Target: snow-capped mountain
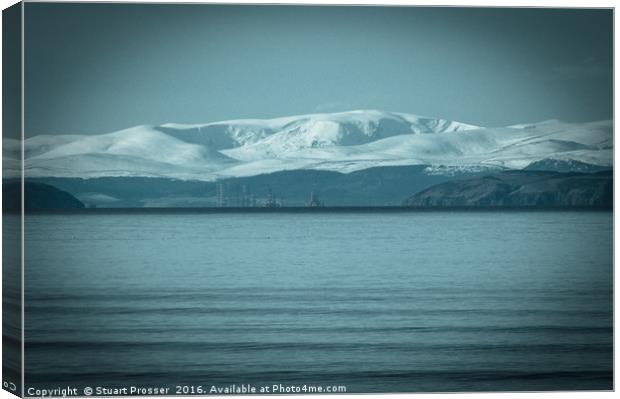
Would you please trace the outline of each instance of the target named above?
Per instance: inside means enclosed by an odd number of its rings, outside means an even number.
[[[166,124],[159,126],[139,126],[112,133],[97,135],[42,135],[29,138],[24,143],[26,177],[72,177],[133,176],[166,177],[190,180],[215,180],[219,178],[249,176],[285,170],[300,169],[326,170],[347,173],[372,167],[407,165],[429,165],[429,173],[443,173],[455,168],[462,170],[486,168],[522,169],[533,163],[545,160],[572,161],[606,167],[613,165],[613,127],[611,121],[605,121],[577,124],[553,120],[532,124],[515,125],[501,128],[489,128],[441,119],[372,110],[326,114],[314,114],[262,120],[236,120],[197,125]],[[18,169],[19,144],[6,138],[3,143],[4,167]]]
[[[327,114],[315,114],[287,117],[265,120],[237,120],[198,125],[165,124],[156,128],[185,142],[203,145],[208,145],[218,150],[229,150],[241,147],[252,148],[256,151],[268,152],[274,155],[281,155],[285,152],[308,148],[324,147],[333,145],[346,146],[362,144],[388,137],[405,134],[450,132],[478,128],[471,125],[439,119],[427,118],[406,114],[385,112],[373,110],[361,110]]]

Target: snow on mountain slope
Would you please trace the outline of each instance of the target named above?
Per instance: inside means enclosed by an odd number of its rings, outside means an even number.
[[[360,145],[394,136],[429,133],[438,133],[462,131],[478,128],[465,124],[439,119],[426,118],[413,115],[392,113],[370,110],[368,111],[354,111],[332,114],[317,114],[300,117],[296,120],[290,121],[277,132],[263,139],[247,145],[222,151],[233,158],[244,161],[251,161],[268,158],[278,158],[308,148],[322,148],[336,146],[351,146]]]
[[[77,141],[84,139],[86,137],[82,135],[41,135],[27,139],[24,143],[24,154],[25,158],[30,158],[38,156],[53,150],[58,147]]]
[[[86,136],[75,135],[57,136],[36,136],[25,141],[26,165],[27,174],[33,176],[90,177],[103,176],[168,176],[192,178],[209,173],[236,162],[224,155],[206,146],[191,144],[178,140],[148,126],[140,126],[112,133]]]
[[[608,166],[613,165],[613,123],[609,121],[574,124],[552,120],[533,124],[515,125],[503,128],[485,128],[461,123],[406,114],[369,110],[326,114],[314,114],[264,120],[237,120],[198,125],[169,124],[158,126],[140,126],[104,135],[38,136],[27,139],[25,143],[26,169],[28,176],[61,176],[84,177],[107,176],[162,176],[185,179],[211,180],[223,177],[247,176],[290,169],[321,169],[346,173],[371,167],[422,164],[431,165],[440,173],[448,168],[479,170],[483,168],[525,168],[531,163],[547,159],[585,162],[593,165]]]
[[[246,150],[235,153],[234,148],[253,146],[251,151],[261,157],[271,154],[279,154],[284,151],[313,147],[322,147],[332,145],[356,145],[400,134],[450,132],[471,129],[477,127],[461,123],[406,114],[385,112],[374,110],[360,110],[329,114],[315,114],[260,120],[255,119],[227,121],[201,125],[166,124],[155,128],[185,142],[204,145],[208,144],[218,150],[229,150],[238,156],[247,155],[250,151]]]
[[[21,160],[21,149],[20,140],[8,138],[2,138],[2,178],[17,178],[21,176],[22,165]]]
[[[269,153],[257,153],[254,146],[241,147],[225,153],[245,162],[223,173],[231,176],[241,172],[245,175],[252,170],[273,171],[276,164],[281,164],[280,168],[299,168],[333,170],[346,173],[371,167],[404,165],[425,164],[457,167],[461,170],[478,170],[482,167],[493,168],[523,168],[533,162],[550,158],[568,160],[579,160],[596,165],[612,166],[612,155],[607,143],[611,142],[611,130],[595,129],[588,125],[582,126],[555,123],[542,125],[536,128],[483,128],[449,132],[441,134],[414,134],[398,135],[359,145],[343,146],[308,147]],[[269,160],[268,167],[264,160]]]
[[[3,160],[6,161],[7,159],[16,160],[21,159],[21,151],[20,140],[8,138],[3,138],[2,143],[2,148]]]
[[[210,180],[210,175],[216,168],[211,164],[207,163],[203,166],[195,164],[181,165],[168,163],[155,160],[123,155],[111,155],[91,153],[87,154],[71,155],[53,159],[35,159],[27,161],[26,172],[26,177],[41,177],[46,176],[88,178],[121,176],[128,177],[162,177],[189,180]]]

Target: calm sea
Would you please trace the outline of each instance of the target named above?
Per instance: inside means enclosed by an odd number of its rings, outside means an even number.
[[[26,217],[26,294],[25,345],[26,387],[87,386],[123,387],[133,385],[174,387],[178,385],[210,387],[232,384],[346,386],[347,392],[387,392],[612,389],[613,319],[612,213],[606,212],[487,212],[281,213],[109,214],[96,212],[82,215],[30,215]]]

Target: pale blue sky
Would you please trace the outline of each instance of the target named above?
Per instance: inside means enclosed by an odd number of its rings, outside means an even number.
[[[353,7],[246,6],[26,3],[26,135],[73,133],[86,134],[108,132],[139,124],[196,123],[242,118],[263,118],[306,113],[371,108],[442,117],[480,125],[493,126],[555,118],[576,121],[612,118],[612,10]]]

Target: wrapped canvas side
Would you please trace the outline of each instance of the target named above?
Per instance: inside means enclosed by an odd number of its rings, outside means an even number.
[[[2,49],[3,53],[2,120],[2,171],[3,185],[2,206],[3,210],[2,219],[2,307],[3,313],[2,336],[2,385],[3,389],[18,396],[22,396],[23,382],[22,368],[23,352],[23,273],[22,267],[23,247],[23,163],[22,113],[22,22],[23,4],[20,2],[4,10],[2,15],[3,21],[3,37]]]

